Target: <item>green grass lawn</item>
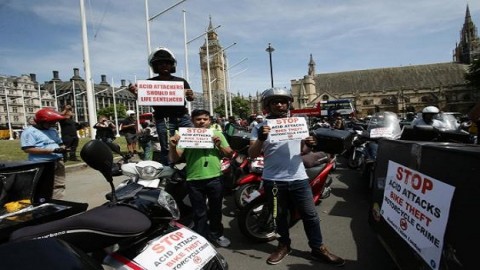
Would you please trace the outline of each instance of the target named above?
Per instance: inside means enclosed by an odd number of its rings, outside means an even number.
[[[0,161],[12,161],[27,160],[27,154],[22,151],[20,145],[20,139],[14,140],[0,140]],[[115,143],[119,144],[121,148],[122,152],[126,152],[127,150],[125,139],[122,137],[120,137],[115,140]],[[81,158],[79,153],[84,144],[91,140],[88,138],[81,138],[77,150],[77,155],[80,160]],[[74,164],[79,162],[68,161],[67,164]]]

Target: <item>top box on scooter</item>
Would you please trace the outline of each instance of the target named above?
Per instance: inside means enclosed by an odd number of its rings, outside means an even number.
[[[352,143],[353,135],[352,133],[346,130],[342,130],[327,128],[319,128],[312,131],[312,136],[315,136],[317,140],[317,146],[315,146],[315,150],[324,152],[332,154],[339,154],[343,153],[346,149],[350,148]]]
[[[239,152],[247,154],[248,147],[250,143],[250,138],[251,134],[247,131],[239,129],[236,129],[234,134],[230,137],[229,143],[231,148],[236,151]]]
[[[0,163],[0,242],[8,238],[9,234],[20,227],[41,223],[54,219],[62,218],[66,216],[86,210],[89,204],[52,200],[54,177],[54,162],[43,162],[19,161],[17,162],[4,162]]]

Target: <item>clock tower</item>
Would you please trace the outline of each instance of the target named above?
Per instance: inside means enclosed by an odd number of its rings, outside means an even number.
[[[211,17],[208,28],[207,41],[200,48],[200,57],[202,80],[202,85],[204,105],[205,109],[210,110],[210,104],[212,104],[212,109],[211,114],[214,115],[213,109],[223,105],[225,92],[228,83],[225,76],[227,63],[226,62],[226,58],[225,51],[218,40],[218,36],[213,27]]]

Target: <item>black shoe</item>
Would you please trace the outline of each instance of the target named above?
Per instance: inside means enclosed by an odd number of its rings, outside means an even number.
[[[267,260],[267,264],[275,265],[279,263],[290,253],[291,253],[291,249],[290,246],[285,244],[279,243],[275,251],[271,254]]]
[[[340,267],[340,266],[344,266],[345,262],[345,260],[329,252],[325,245],[321,245],[320,248],[314,249],[312,249],[311,254],[312,259],[330,264]]]

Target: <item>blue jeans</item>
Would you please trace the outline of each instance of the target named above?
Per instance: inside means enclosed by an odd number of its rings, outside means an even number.
[[[152,160],[153,154],[153,152],[152,141],[150,141],[146,143],[142,143],[141,146],[144,152],[143,160]]]
[[[277,240],[283,244],[290,245],[291,241],[289,234],[289,222],[286,209],[297,209],[300,214],[308,241],[309,246],[313,249],[318,248],[323,244],[323,240],[320,227],[320,220],[313,202],[313,197],[310,185],[308,179],[304,180],[288,181],[274,181],[264,180],[264,186],[269,202],[273,202],[272,188],[275,182],[278,189],[277,198],[278,213],[277,218],[277,232],[280,236]]]
[[[224,228],[222,222],[223,189],[223,182],[219,176],[211,179],[201,180],[195,180],[187,181],[187,185],[193,211],[194,229],[195,231],[208,239],[211,237],[217,238],[223,235]],[[208,209],[206,202],[208,197]]]
[[[164,165],[169,165],[168,159],[168,155],[169,147],[168,137],[174,135],[176,130],[180,127],[193,127],[190,116],[187,114],[181,117],[173,117],[167,118],[155,119],[156,123],[156,127],[161,148],[160,153],[160,162]],[[169,131],[169,136],[167,136],[167,131]],[[168,122],[168,128],[167,126]],[[167,123],[166,122],[167,119]]]

